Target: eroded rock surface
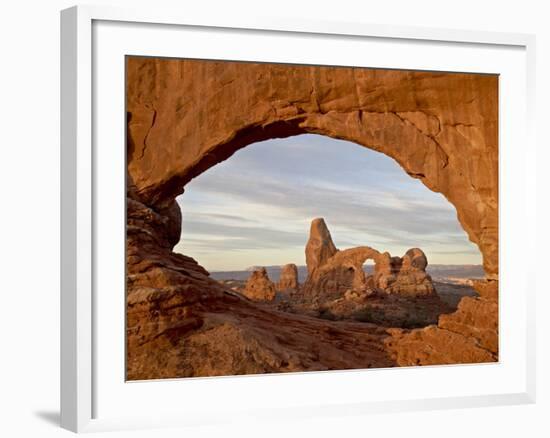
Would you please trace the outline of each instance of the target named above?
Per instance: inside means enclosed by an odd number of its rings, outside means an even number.
[[[495,308],[498,292],[498,76],[488,75],[285,65],[128,57],[127,66],[128,155],[127,308],[127,374],[130,379],[355,368],[382,366],[494,361],[498,358]],[[439,324],[416,330],[386,330],[367,323],[330,322],[266,309],[222,287],[192,258],[171,252],[179,237],[181,217],[175,199],[190,180],[251,143],[275,137],[285,137],[304,133],[315,133],[348,140],[393,157],[410,176],[420,179],[429,189],[442,193],[457,209],[458,219],[470,238],[480,248],[489,281],[476,285],[481,296],[462,303],[457,312],[440,318]],[[337,253],[331,238],[313,249],[309,264],[312,268]]]
[[[387,252],[378,258],[375,271],[375,283],[379,288],[383,289],[388,293],[404,295],[415,297],[432,295],[436,293],[431,277],[426,272],[426,268],[428,264],[427,259],[423,251],[418,248],[413,248],[408,250],[403,257],[391,257]]]
[[[323,219],[317,218],[311,224],[310,238],[306,247],[306,258],[314,259],[315,263],[308,266],[309,274],[303,290],[305,296],[318,302],[323,302],[341,297],[347,290],[363,292],[368,295],[380,290],[388,294],[397,294],[410,297],[430,296],[437,295],[431,279],[425,270],[428,264],[427,257],[421,249],[415,248],[409,249],[403,257],[393,257],[387,252],[382,253],[368,246],[364,246],[332,252],[332,256],[317,257],[313,258],[311,254],[321,254],[320,248],[325,248],[333,246],[328,227]],[[367,276],[364,271],[363,264],[368,260],[374,260],[374,274]],[[319,230],[322,230],[322,236],[328,236],[324,245],[320,245]]]
[[[362,266],[368,258],[376,259],[381,255],[378,251],[370,247],[364,246],[339,251],[311,271],[304,286],[303,294],[313,300],[324,301],[342,296],[348,289],[359,290],[372,289],[376,286],[372,281],[368,282]]]
[[[275,285],[269,278],[266,269],[264,267],[253,270],[246,284],[243,294],[250,299],[256,301],[271,301],[275,299],[276,294]]]
[[[391,330],[392,337],[385,340],[392,357],[399,366],[493,362],[498,360],[498,281],[474,281],[474,287],[479,294],[479,298],[469,297],[463,297],[456,312],[439,316],[438,325],[410,331]]]
[[[442,193],[456,207],[459,221],[472,241],[478,244],[483,254],[485,270],[490,279],[497,279],[498,265],[498,75],[488,75],[334,67],[299,66],[238,62],[164,59],[129,57],[127,63],[128,159],[129,179],[140,199],[148,205],[163,205],[172,201],[191,179],[251,143],[275,137],[286,137],[303,133],[315,133],[348,140],[383,153],[395,159],[410,176],[420,179],[431,190]]]
[[[337,253],[337,249],[334,244],[329,230],[323,218],[315,218],[311,224],[309,238],[305,248],[306,264],[310,274],[317,268],[323,265],[333,256]]]

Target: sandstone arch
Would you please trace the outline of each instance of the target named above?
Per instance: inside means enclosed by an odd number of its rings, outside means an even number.
[[[323,218],[316,218],[311,223],[309,239],[305,249],[308,272],[308,276],[302,291],[303,295],[316,302],[324,302],[341,297],[348,291],[357,291],[374,293],[378,291],[388,294],[396,294],[413,298],[437,295],[430,276],[425,272],[428,262],[425,253],[419,248],[410,248],[403,257],[392,256],[387,252],[382,253],[375,249],[367,246],[362,246],[340,250],[335,247],[329,230]],[[374,272],[367,277],[364,271],[363,266],[367,260],[372,260],[374,264]]]
[[[484,320],[484,337],[491,340],[480,343],[472,337],[477,333],[475,311],[482,305],[473,301],[459,309],[457,320],[447,317],[445,325],[411,338],[406,334],[393,336],[386,354],[371,348],[368,329],[353,334],[360,341],[348,352],[345,342],[338,342],[342,349],[336,357],[328,354],[312,364],[306,347],[312,340],[306,335],[316,323],[299,321],[291,316],[261,316],[252,304],[242,302],[209,278],[205,270],[191,258],[170,252],[180,237],[181,217],[175,198],[190,180],[249,144],[270,138],[312,133],[348,140],[383,153],[395,159],[410,176],[420,179],[429,189],[442,193],[456,208],[458,219],[470,238],[480,248],[488,280],[498,279],[498,78],[492,75],[450,74],[337,67],[289,66],[267,64],[128,57],[127,61],[128,161],[127,259],[128,269],[128,378],[167,377],[208,374],[207,370],[173,353],[170,345],[186,341],[186,349],[192,357],[190,342],[202,349],[205,337],[187,337],[202,327],[230,330],[228,335],[243,342],[251,336],[234,328],[223,328],[220,317],[212,319],[212,313],[233,311],[233,318],[245,317],[255,321],[254,337],[265,327],[264,336],[273,336],[274,323],[280,332],[288,328],[294,337],[301,333],[303,345],[286,346],[283,352],[276,346],[255,355],[258,361],[246,369],[236,368],[233,355],[226,365],[233,373],[314,369],[365,367],[365,362],[357,361],[358,351],[367,352],[381,364],[446,363],[451,356],[445,352],[451,332],[453,345],[460,345],[468,351],[467,360],[495,360],[496,351],[486,346],[495,346],[496,322]],[[491,306],[496,299],[497,281],[490,281],[479,286]],[[333,335],[314,335],[319,351],[333,351]],[[423,353],[422,361],[415,356],[414,342],[429,344],[434,354]]]
[[[363,265],[367,259],[372,259],[377,263],[382,254],[373,248],[366,246],[362,246],[343,250],[336,250],[333,255],[322,264],[316,267],[309,273],[303,292],[306,295],[318,297],[322,296],[324,300],[337,297],[343,295],[346,289],[352,288],[359,289],[363,287],[366,283],[366,277],[363,269]]]
[[[331,67],[293,66],[232,62],[130,58],[128,62],[128,88],[129,136],[128,169],[135,196],[148,205],[162,207],[172,202],[189,180],[251,143],[275,137],[286,137],[303,133],[315,133],[351,141],[381,152],[395,159],[409,175],[420,180],[430,189],[441,193],[456,207],[458,218],[469,237],[482,251],[486,274],[495,280],[498,273],[498,144],[498,104],[497,77],[492,75],[452,74]]]

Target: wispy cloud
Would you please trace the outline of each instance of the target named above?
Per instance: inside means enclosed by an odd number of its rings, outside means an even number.
[[[360,245],[370,245],[400,256],[408,247],[419,246],[425,250],[433,263],[465,263],[478,263],[480,258],[478,249],[469,242],[458,222],[454,208],[439,194],[431,192],[420,181],[410,178],[392,159],[354,144],[318,136],[306,135],[282,140],[272,140],[247,147],[192,181],[179,199],[183,214],[182,239],[177,249],[187,254],[200,256],[200,261],[210,269],[234,269],[260,263],[258,257],[270,261],[268,265],[289,262],[303,263],[303,251],[311,218],[322,216],[328,223],[336,244],[342,248]],[[209,266],[209,252],[214,253],[217,266]],[[287,257],[293,260],[272,260],[276,257]]]

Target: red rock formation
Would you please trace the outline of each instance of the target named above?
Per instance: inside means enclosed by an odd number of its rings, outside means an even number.
[[[427,259],[423,251],[418,248],[413,248],[408,250],[402,258],[396,257],[392,257],[387,253],[385,253],[377,259],[375,266],[375,285],[389,293],[404,295],[412,297],[427,296],[436,294],[431,278],[425,271],[428,264]]]
[[[311,223],[309,238],[305,248],[306,264],[310,274],[317,268],[325,264],[327,260],[337,253],[337,250],[334,244],[330,233],[323,218],[316,218]]]
[[[327,256],[326,248],[333,246],[329,231],[324,220],[319,218],[313,220],[311,227],[310,238],[306,247],[306,258],[316,261],[310,265],[311,269],[304,287],[304,295],[319,302],[336,299],[342,296],[348,290],[362,291],[380,289],[389,294],[397,294],[411,297],[428,296],[436,294],[431,278],[425,271],[428,264],[426,256],[420,248],[409,249],[403,258],[393,257],[387,252],[382,253],[372,248],[365,246],[338,251],[334,251],[332,256]],[[363,269],[364,263],[370,259],[374,260],[374,274],[368,279]],[[321,229],[324,236],[328,236],[324,244],[318,244],[324,240],[318,238]],[[313,257],[317,254],[324,254],[323,257]]]
[[[298,271],[296,264],[287,264],[282,267],[279,280],[276,285],[276,289],[279,291],[289,293],[295,293],[299,290]]]
[[[274,137],[286,137],[303,133],[315,133],[348,140],[383,153],[395,159],[410,176],[420,179],[431,190],[442,193],[456,207],[459,220],[473,242],[478,244],[483,255],[485,270],[490,279],[497,279],[498,263],[498,76],[491,75],[289,65],[216,61],[162,59],[130,57],[127,62],[127,109],[129,117],[128,172],[137,196],[149,206],[159,206],[171,202],[191,179],[249,144]]]
[[[496,359],[494,348],[497,330],[487,314],[496,305],[498,266],[498,76],[353,68],[280,65],[129,57],[127,63],[128,158],[127,309],[128,379],[229,374],[294,370],[359,368],[377,366],[488,361]],[[334,323],[267,310],[228,291],[208,277],[208,273],[191,258],[171,252],[179,237],[180,217],[175,197],[182,192],[186,183],[241,148],[260,140],[311,132],[352,141],[393,157],[409,175],[422,181],[430,189],[443,194],[456,207],[459,220],[471,240],[480,247],[489,281],[477,290],[492,291],[460,307],[457,313],[441,319],[439,325],[410,332],[399,331],[389,335],[367,324]],[[336,248],[327,244],[319,252],[317,260],[333,256]]]
[[[250,299],[256,301],[271,301],[275,299],[276,293],[274,283],[269,278],[266,269],[263,267],[253,271],[246,284],[243,294]]]
[[[380,254],[376,249],[364,246],[339,251],[329,258],[324,261],[325,262],[311,271],[303,288],[303,292],[306,297],[321,302],[341,297],[348,289],[361,290],[367,288],[367,280],[363,269],[363,265],[367,259],[372,259],[377,260]]]
[[[410,332],[398,330],[391,331],[392,337],[385,340],[392,357],[399,366],[492,362],[498,361],[498,322],[497,281],[476,281],[473,286],[479,294],[479,298],[467,297],[462,298],[456,312],[440,316],[438,325],[416,330]]]

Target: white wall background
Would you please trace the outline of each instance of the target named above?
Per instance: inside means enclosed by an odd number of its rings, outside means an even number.
[[[58,429],[59,377],[59,27],[59,10],[73,5],[72,1],[54,0],[48,1],[28,0],[3,4],[0,20],[0,149],[0,276],[0,435],[7,437],[69,436],[69,432]],[[321,19],[487,30],[537,33],[537,71],[538,185],[540,199],[548,199],[550,152],[545,120],[550,81],[550,14],[545,9],[547,2],[532,0],[518,2],[467,0],[427,0],[355,1],[286,0],[248,2],[244,0],[191,2],[160,0],[153,1],[96,1],[97,4],[146,5],[150,2],[159,7],[183,7],[205,11],[218,10],[229,18],[245,11],[259,15],[298,16]],[[431,437],[524,436],[535,437],[550,436],[550,381],[548,377],[550,350],[548,339],[550,302],[544,281],[547,265],[545,250],[549,243],[549,208],[541,205],[538,218],[540,238],[537,254],[527,254],[540,272],[538,290],[538,401],[536,405],[354,417],[288,422],[212,427],[180,431],[154,431],[110,433],[106,436],[240,436],[284,437],[301,436],[412,436]]]

